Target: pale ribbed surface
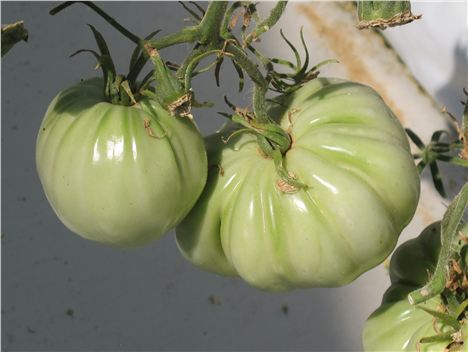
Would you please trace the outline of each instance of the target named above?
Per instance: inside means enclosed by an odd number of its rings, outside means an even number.
[[[39,175],[48,199],[60,219],[73,231],[89,239],[120,246],[131,246],[140,245],[160,236],[173,227],[186,215],[203,189],[206,176],[206,158],[202,138],[194,125],[188,119],[172,117],[160,107],[124,107],[103,102],[101,91],[102,80],[94,79],[82,83],[61,93],[51,104],[42,124],[37,141],[36,159]],[[150,127],[157,138],[149,136],[144,124],[146,119],[151,121]]]
[[[419,180],[403,129],[378,95],[368,87],[334,79],[318,79],[299,90],[292,101],[282,101],[289,109],[272,109],[271,114],[280,114],[282,127],[291,130],[293,145],[286,158],[287,169],[310,187],[293,194],[281,193],[276,186],[278,178],[272,161],[264,158],[259,154],[254,137],[250,134],[235,136],[225,145],[218,134],[208,137],[209,178],[204,192],[194,209],[177,229],[178,244],[184,255],[195,264],[207,270],[222,274],[239,275],[251,284],[262,289],[276,291],[302,287],[344,285],[379,263],[391,252],[401,231],[414,214],[419,195]],[[291,116],[292,127],[286,112],[301,108]],[[221,166],[223,175],[215,165]]]

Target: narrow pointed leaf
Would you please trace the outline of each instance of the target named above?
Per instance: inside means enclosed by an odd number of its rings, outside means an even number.
[[[434,161],[429,164],[430,169],[433,180],[434,185],[438,192],[441,196],[446,197],[446,193],[445,189],[443,185],[442,179],[437,163]]]
[[[271,58],[271,62],[274,62],[272,63],[277,64],[285,66],[292,69],[295,69],[296,67],[293,63],[287,60],[276,58]]]
[[[455,315],[458,319],[459,318],[468,306],[468,298],[461,303],[455,311]]]
[[[112,72],[115,77],[116,73],[116,72],[114,64],[111,58],[110,52],[106,43],[101,33],[95,29],[95,27],[91,25],[89,25],[92,31],[102,56],[106,56],[108,59],[107,61],[108,65],[108,69]]]
[[[450,326],[454,328],[455,329],[459,329],[460,327],[460,322],[455,318],[445,313],[441,312],[421,306],[417,306],[417,308],[421,309],[434,317],[438,319],[445,324]]]
[[[287,39],[282,30],[283,29],[280,29],[280,33],[281,37],[282,37],[293,52],[296,60],[296,65],[293,67],[298,71],[301,66],[301,61],[300,56],[297,50],[293,44]]]
[[[410,139],[412,140],[414,144],[422,150],[425,149],[426,146],[425,145],[422,141],[411,129],[407,128],[405,130]]]
[[[54,15],[60,12],[66,8],[72,5],[78,1],[67,1],[55,7],[51,10],[50,9],[49,14],[53,16]]]
[[[138,91],[142,91],[146,89],[147,89],[148,85],[153,81],[152,77],[153,75],[153,71],[151,71],[147,73],[142,80],[138,89]]]
[[[201,17],[186,5],[185,4],[183,1],[178,1],[179,4],[182,5],[185,10],[198,22],[202,21],[201,20]]]
[[[189,3],[196,7],[200,12],[203,15],[201,16],[205,15],[205,9],[196,2],[194,1],[189,1]]]
[[[420,343],[427,343],[440,342],[453,339],[452,338],[452,334],[455,332],[453,331],[449,331],[438,335],[434,335],[429,337],[425,337],[420,339]]]
[[[224,60],[221,56],[216,62],[216,65],[214,73],[216,83],[217,87],[220,87],[220,81],[219,76],[221,67]]]
[[[137,60],[141,52],[141,46],[139,45],[137,45],[134,50],[132,54],[129,66],[129,71],[131,71]],[[161,31],[162,30],[156,30],[145,37],[145,40],[149,40],[151,39]]]
[[[438,142],[441,137],[443,134],[447,134],[448,136],[448,132],[444,130],[437,130],[439,131],[435,131],[432,136],[431,139],[432,142]]]
[[[447,155],[443,155],[441,154],[436,156],[436,159],[442,161],[451,163],[455,165],[466,167],[468,167],[468,160],[463,159],[458,157],[454,157]]]
[[[303,33],[303,27],[301,27],[300,34],[301,43],[302,43],[305,53],[305,58],[304,63],[302,67],[296,76],[299,78],[301,78],[307,70],[309,63],[309,54],[307,46],[305,42],[305,41]]]
[[[244,81],[244,74],[242,69],[234,60],[230,60],[232,63],[238,75],[239,79],[239,84],[238,91],[239,93],[243,91],[245,79]]]
[[[424,160],[421,160],[417,165],[417,169],[420,175],[422,173],[427,164],[426,163]]]

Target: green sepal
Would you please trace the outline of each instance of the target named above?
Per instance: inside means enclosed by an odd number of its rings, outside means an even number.
[[[452,340],[452,336],[454,332],[455,331],[448,331],[437,335],[435,335],[427,337],[421,338],[419,342],[421,343],[425,343],[442,342],[448,340]]]
[[[358,1],[358,17],[360,21],[364,20],[366,21],[378,19],[389,19],[398,14],[404,12],[411,11],[411,5],[410,1]]]
[[[452,327],[457,330],[460,329],[461,325],[459,321],[451,315],[431,309],[422,306],[418,306],[416,307],[420,309],[431,315],[442,322],[443,324],[448,325]]]
[[[359,0],[357,6],[357,13],[359,21],[357,26],[359,29],[368,28],[378,28],[383,29],[390,27],[401,25],[412,22],[412,21],[421,17],[421,15],[413,15],[411,12],[411,5],[410,1],[389,1],[381,0],[377,1]]]

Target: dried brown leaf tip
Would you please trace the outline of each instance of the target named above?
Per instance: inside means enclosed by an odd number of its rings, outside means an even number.
[[[296,193],[298,190],[299,189],[295,186],[290,184],[285,180],[283,179],[279,179],[276,184],[277,189],[282,192],[285,193],[289,194]],[[291,178],[295,179],[295,175],[291,172],[288,173]]]
[[[192,94],[190,93],[186,93],[179,98],[175,101],[168,105],[167,108],[172,116],[188,117],[188,118],[192,120],[193,119],[193,115],[191,114],[192,100]]]
[[[159,53],[156,48],[153,48],[149,43],[145,43],[144,46],[145,49],[149,56],[150,57],[155,57],[159,56]]]
[[[422,15],[413,15],[410,10],[405,12],[399,13],[388,19],[382,19],[382,18],[365,21],[361,21],[355,26],[359,29],[378,28],[383,30],[387,28],[401,25],[409,23],[422,17]]]
[[[464,288],[468,281],[466,275],[466,274],[462,269],[459,263],[455,260],[451,259],[449,263],[449,277],[446,283],[446,288],[452,291],[456,291],[461,288],[462,289]]]

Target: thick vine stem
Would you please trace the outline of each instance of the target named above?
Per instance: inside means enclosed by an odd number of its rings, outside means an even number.
[[[418,290],[411,292],[408,296],[408,301],[413,305],[424,302],[437,295],[442,293],[446,286],[446,283],[449,276],[449,262],[457,255],[460,248],[459,243],[459,230],[461,222],[463,218],[464,212],[468,204],[468,183],[465,183],[458,195],[454,199],[448,208],[443,218],[441,226],[441,248],[437,264],[432,279],[425,286]]]
[[[208,43],[212,43],[220,40],[220,30],[228,4],[227,1],[212,1],[208,7],[206,12],[202,20],[199,25],[200,31],[200,42],[203,44]]]

